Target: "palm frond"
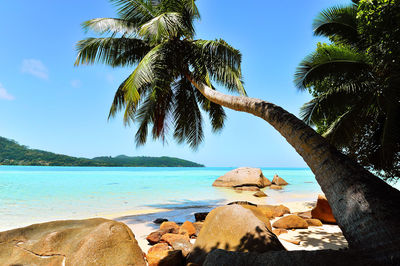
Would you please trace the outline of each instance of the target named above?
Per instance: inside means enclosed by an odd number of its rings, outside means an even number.
[[[179,80],[178,80],[175,86],[175,99],[174,120],[175,129],[174,132],[174,137],[179,143],[186,142],[194,149],[202,142],[204,136],[203,132],[202,123],[202,116],[199,108],[197,102],[195,91],[190,81],[183,77]]]
[[[154,1],[152,0],[109,0],[117,7],[119,16],[122,19],[129,21],[139,27],[143,24],[157,16],[155,8]]]
[[[117,18],[96,18],[83,22],[82,25],[83,29],[87,32],[91,30],[99,34],[110,34],[108,33],[114,34],[119,33],[125,35],[131,35],[137,32],[137,26],[133,23],[129,21]]]
[[[75,62],[76,66],[83,64],[103,63],[114,67],[119,66],[131,65],[135,64],[145,56],[150,49],[150,46],[140,39],[128,38],[123,37],[119,38],[108,37],[106,38],[89,38],[79,41],[76,47],[78,52],[77,58]]]
[[[169,13],[164,13],[154,18],[146,23],[142,25],[139,31],[139,35],[152,44],[157,44],[165,40],[187,35],[191,36],[191,29],[186,28],[186,27],[181,14],[176,12],[167,12]]]
[[[362,75],[367,75],[372,70],[367,55],[359,52],[347,46],[324,45],[317,48],[315,52],[308,56],[301,62],[296,70],[294,83],[297,87],[302,90],[306,89],[311,84],[314,82],[319,81],[327,77],[343,78],[346,74],[346,79],[356,78]]]
[[[170,87],[163,87],[153,86],[151,91],[148,93],[146,98],[141,105],[138,110],[136,115],[135,120],[139,122],[139,127],[135,137],[137,146],[143,145],[146,142],[149,128],[149,126],[153,126],[151,130],[153,139],[161,139],[164,143],[167,132],[169,128],[170,118],[173,108],[173,93]]]
[[[195,72],[198,72],[205,76],[208,75],[217,82],[222,85],[231,90],[246,96],[246,92],[244,88],[240,66],[241,66],[241,53],[222,40],[209,41],[201,40],[197,40],[193,42],[194,46],[192,50],[192,58],[188,59],[196,70]]]
[[[351,5],[349,6],[337,6],[326,9],[321,12],[315,19],[313,23],[314,34],[317,36],[324,36],[329,38],[332,40],[343,42],[343,43],[353,45],[357,45],[360,41],[360,36],[357,29],[357,5]]]
[[[226,114],[222,106],[214,103],[207,99],[199,90],[195,89],[196,98],[203,110],[208,113],[209,117],[211,121],[212,131],[215,132],[219,132],[224,127],[224,123],[226,118]],[[212,85],[210,86],[215,89]]]

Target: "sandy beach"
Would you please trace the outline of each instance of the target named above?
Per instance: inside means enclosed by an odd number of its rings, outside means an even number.
[[[212,209],[211,205],[208,208],[161,209],[154,209],[138,213],[132,212],[123,213],[104,216],[111,219],[122,222],[128,225],[134,233],[137,240],[143,252],[147,252],[151,246],[147,242],[146,238],[150,233],[159,229],[159,226],[152,221],[158,218],[165,218],[171,221],[181,223],[187,220],[194,222],[194,213]],[[278,237],[283,245],[287,250],[309,250],[332,249],[336,250],[347,247],[347,242],[340,229],[337,225],[332,225],[324,224],[323,226],[317,227],[311,226],[307,229],[302,229],[290,230],[286,233],[279,236]],[[277,205],[282,204],[289,208],[291,213],[307,211],[312,209],[317,201],[296,201],[300,198],[317,198],[318,194],[299,194],[285,193],[284,191],[276,192],[266,188],[266,192],[273,195],[266,198],[258,198],[254,197],[252,192],[245,191],[238,193],[231,189],[220,188],[225,191],[227,198],[224,204],[234,201],[248,201],[257,204],[272,204]],[[280,218],[271,219],[271,224]],[[299,244],[291,243],[293,241]]]

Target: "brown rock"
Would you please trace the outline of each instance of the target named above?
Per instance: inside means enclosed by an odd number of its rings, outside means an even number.
[[[172,250],[172,246],[171,248],[167,243],[159,243],[153,246],[148,250],[148,254],[155,252],[158,252],[168,250]]]
[[[271,185],[270,187],[271,189],[280,190],[284,188],[281,186],[275,185]]]
[[[284,215],[285,214],[290,214],[290,209],[283,205],[258,205],[257,207],[270,219],[272,219],[276,217],[280,217]]]
[[[255,193],[254,192],[253,196],[258,197],[267,197],[267,193],[266,195],[263,191],[259,191]]]
[[[325,223],[329,223],[336,224],[336,220],[333,215],[332,210],[325,196],[321,195],[318,195],[318,198],[316,206],[311,211],[312,218],[318,219],[322,222]]]
[[[295,213],[295,214],[304,219],[310,219],[312,218],[311,211],[308,211],[304,212],[299,212]]]
[[[316,219],[305,219],[308,224],[308,226],[323,226],[322,222],[320,220]]]
[[[156,231],[151,233],[145,239],[152,245],[156,244],[160,242],[161,238],[164,234],[169,233],[169,231],[159,230]],[[173,230],[172,228],[171,230]]]
[[[197,222],[202,221],[204,221],[209,212],[202,212],[200,213],[196,213],[194,214],[195,218],[196,223]]]
[[[213,186],[222,187],[231,187],[248,185],[252,186],[256,186],[262,188],[270,185],[271,183],[262,173],[261,169],[257,168],[241,167],[243,168],[238,168],[231,171],[220,177],[214,181]]]
[[[0,265],[63,265],[101,265],[146,265],[142,252],[131,230],[125,224],[118,222],[100,218],[80,220],[59,221],[37,224],[26,227],[3,232],[0,233]],[[40,253],[41,257],[36,255]]]
[[[244,191],[260,191],[260,188],[256,186],[235,186],[234,188],[235,190]]]
[[[277,175],[274,175],[274,177],[272,181],[272,184],[280,186],[288,185],[288,183],[282,178]]]
[[[160,247],[155,250],[150,249],[146,257],[149,266],[183,266],[184,264],[184,259],[180,250],[170,250],[170,248],[167,244],[163,243],[166,247],[164,246]],[[154,246],[161,245],[163,244],[158,244]],[[125,265],[127,264],[123,264],[121,265]]]
[[[181,226],[179,230],[179,234],[187,234],[189,237],[196,234],[196,229],[193,224],[189,221],[185,221]]]
[[[162,236],[161,241],[163,241],[169,244],[169,245],[173,246],[173,242],[179,240],[185,240],[189,241],[189,239],[188,235],[184,235],[168,233]]]
[[[189,240],[185,239],[177,239],[171,243],[173,244],[171,245],[174,250],[181,250],[184,257],[185,257],[191,252],[193,245]]]
[[[303,219],[296,215],[288,215],[278,220],[273,223],[273,227],[277,228],[290,229],[306,229],[309,227],[308,226],[307,222]]]
[[[196,230],[195,236],[198,236],[202,227],[203,227],[204,222],[197,222],[193,223],[193,224]]]
[[[285,229],[281,229],[280,228],[276,229],[273,229],[272,232],[276,235],[278,236],[282,234],[288,233],[289,232]]]
[[[247,209],[252,207],[250,206],[231,205],[219,207],[211,211],[207,217],[196,241],[192,251],[189,255],[187,261],[201,265],[209,252],[215,249],[222,249],[230,251],[253,252],[259,252],[259,253],[276,250],[285,250],[275,235],[267,229],[265,223],[254,214],[260,211]]]
[[[178,226],[175,222],[171,222],[167,221],[169,222],[163,222],[160,226],[160,230],[165,231],[167,231],[171,233],[175,233],[175,234],[179,233],[179,224]]]

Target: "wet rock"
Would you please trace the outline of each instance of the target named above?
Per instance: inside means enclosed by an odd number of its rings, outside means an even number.
[[[196,222],[203,221],[205,220],[207,215],[208,215],[209,212],[199,212],[201,213],[196,213],[194,214],[195,218],[195,220]]]
[[[325,196],[321,195],[318,195],[318,198],[316,206],[311,211],[312,218],[319,219],[321,222],[326,223],[336,224],[336,220],[333,215],[332,210]]]
[[[270,187],[271,189],[280,190],[284,188],[281,186],[275,185],[271,185]]]
[[[307,229],[308,227],[308,223],[303,219],[296,215],[289,215],[282,218],[281,218],[273,223],[273,227],[277,228],[288,229]]]
[[[169,219],[162,218],[158,218],[154,220],[153,223],[158,224],[162,224],[163,222],[167,222],[168,220]]]
[[[284,179],[277,175],[274,175],[274,177],[272,181],[272,184],[280,186],[288,185],[288,184]]]
[[[0,265],[64,265],[135,265],[142,266],[146,265],[142,252],[132,232],[129,227],[122,223],[110,220],[99,218],[94,219],[58,221],[36,224],[27,227],[6,231],[0,233]]]
[[[262,173],[261,169],[257,168],[242,167],[233,170],[220,177],[214,181],[213,186],[222,187],[248,186],[256,186],[262,188],[270,185],[271,183]]]
[[[267,193],[266,195],[263,191],[259,191],[255,193],[254,192],[253,196],[258,197],[267,197]]]
[[[215,249],[223,249],[231,251],[252,252],[263,252],[275,250],[284,250],[284,248],[275,235],[267,229],[265,222],[255,215],[257,211],[244,208],[244,206],[236,205],[217,207],[210,212],[205,221],[202,229],[196,241],[192,251],[189,255],[187,261],[201,265],[209,252]],[[269,220],[264,217],[264,220]]]

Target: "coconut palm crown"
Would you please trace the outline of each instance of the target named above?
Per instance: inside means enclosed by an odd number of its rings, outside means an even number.
[[[225,112],[221,106],[210,101],[201,94],[193,85],[197,82],[201,82],[215,89],[212,82],[223,86],[231,91],[246,95],[242,84],[241,65],[241,53],[222,40],[195,40],[194,22],[199,19],[200,15],[194,0],[109,0],[118,8],[118,18],[99,18],[88,20],[82,24],[86,31],[93,31],[103,37],[97,38],[89,38],[79,41],[77,45],[78,54],[75,65],[86,64],[102,63],[115,67],[136,67],[133,71],[122,83],[117,90],[110,110],[109,117],[114,117],[118,111],[124,110],[124,123],[128,126],[131,122],[138,123],[138,129],[135,138],[137,145],[145,144],[150,128],[153,139],[165,139],[169,128],[173,127],[173,136],[179,142],[186,142],[193,148],[197,147],[203,139],[203,122],[201,109],[209,115],[213,131],[219,131],[223,126],[225,118]]]
[[[312,93],[313,99],[301,108],[301,116],[307,124],[317,126],[317,130],[333,144],[358,161],[367,168],[376,172],[385,178],[398,178],[400,173],[400,127],[398,122],[400,118],[400,91],[396,83],[392,82],[395,71],[380,63],[381,57],[373,53],[368,49],[367,38],[360,33],[357,19],[358,1],[354,1],[350,6],[340,6],[329,8],[321,12],[316,18],[313,25],[315,35],[327,37],[333,43],[329,44],[319,44],[315,52],[306,57],[300,64],[295,75],[295,83],[301,90],[308,89]]]

